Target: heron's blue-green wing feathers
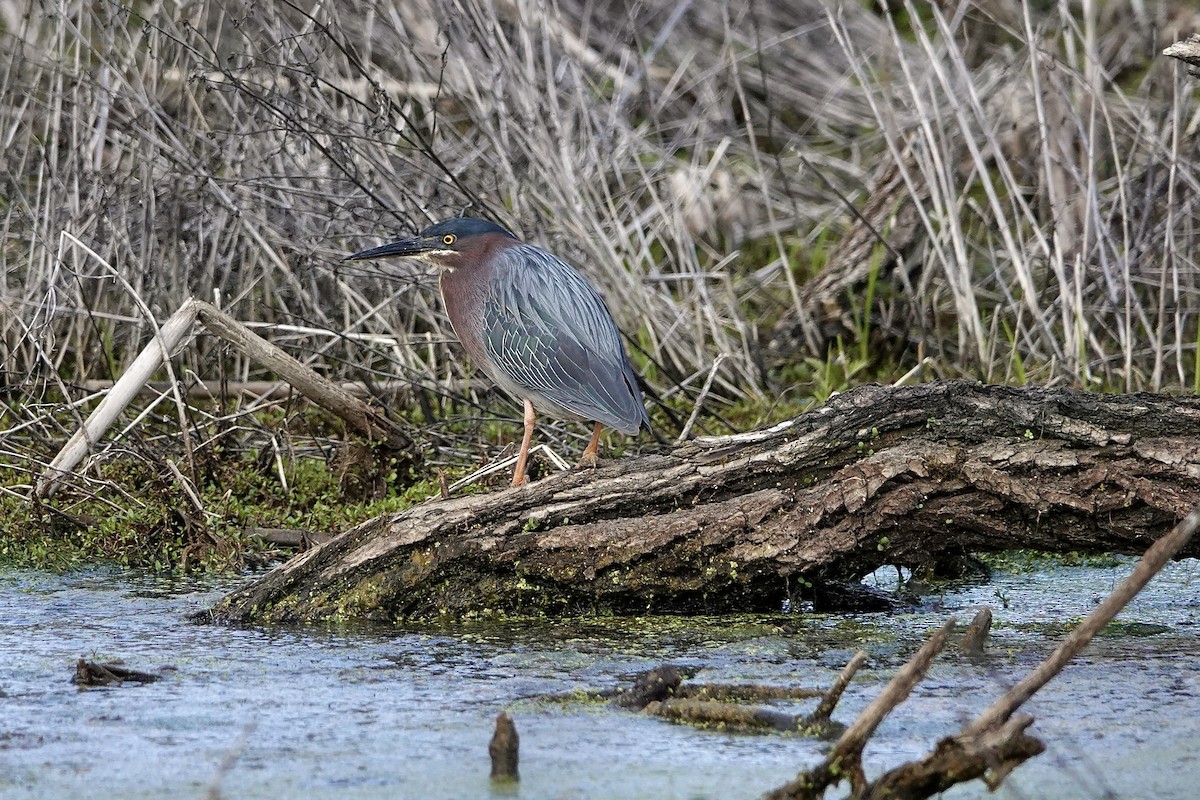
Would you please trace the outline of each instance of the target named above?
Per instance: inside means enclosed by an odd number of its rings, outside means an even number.
[[[648,420],[634,372],[629,364],[618,330],[601,296],[582,274],[544,250],[529,244],[504,249],[496,260],[483,306],[482,343],[486,353],[509,379],[573,413],[629,434],[636,433]]]

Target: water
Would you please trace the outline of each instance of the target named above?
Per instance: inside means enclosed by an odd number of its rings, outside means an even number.
[[[675,725],[591,703],[548,702],[539,695],[613,686],[620,676],[670,661],[701,669],[695,680],[825,686],[857,648],[871,655],[834,717],[849,723],[932,628],[954,613],[964,625],[979,604],[992,605],[997,619],[986,660],[974,661],[946,652],[910,699],[885,722],[865,754],[869,775],[925,753],[939,737],[956,730],[1048,654],[1062,634],[1130,571],[1128,561],[1115,568],[1059,568],[947,592],[913,614],[848,616],[803,614],[734,618],[585,620],[469,625],[404,631],[388,628],[227,628],[191,624],[185,616],[212,603],[232,583],[170,580],[112,569],[58,576],[28,571],[0,572],[0,797],[7,798],[469,798],[753,798],[819,760],[825,745],[795,736],[740,735]],[[956,787],[946,797],[1079,798],[1120,797],[1193,798],[1200,775],[1200,561],[1172,564],[1080,658],[1026,706],[1049,751],[1018,769],[998,795],[987,795],[981,784]],[[521,739],[521,785],[509,793],[489,786],[487,744],[495,715],[504,708],[514,717]],[[80,690],[69,682],[79,656],[165,674],[156,684]],[[795,711],[810,711],[813,701],[785,706]]]

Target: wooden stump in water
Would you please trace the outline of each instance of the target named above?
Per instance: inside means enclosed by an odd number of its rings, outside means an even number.
[[[502,712],[496,717],[494,733],[488,747],[491,764],[491,780],[501,782],[516,782],[519,778],[518,764],[519,758],[519,737],[514,723],[508,713]]]

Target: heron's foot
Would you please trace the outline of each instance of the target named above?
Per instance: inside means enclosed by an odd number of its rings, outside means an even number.
[[[523,471],[514,474],[510,485],[514,487],[527,485],[529,481],[528,475]]]
[[[585,450],[582,455],[579,463],[579,467],[595,469],[599,466],[600,458],[596,451],[591,451]]]

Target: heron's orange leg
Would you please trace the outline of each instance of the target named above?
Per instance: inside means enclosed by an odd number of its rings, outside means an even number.
[[[528,399],[524,399],[524,433],[517,463],[512,480],[512,486],[525,485],[528,481],[526,470],[530,448],[536,420],[536,414],[532,402]]]
[[[602,426],[600,422],[596,422],[594,428],[590,441],[583,452],[580,463],[585,466],[596,467],[599,459],[598,452],[599,442]]]

